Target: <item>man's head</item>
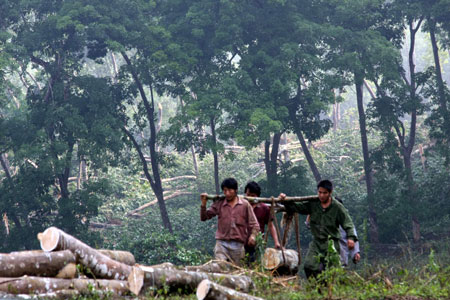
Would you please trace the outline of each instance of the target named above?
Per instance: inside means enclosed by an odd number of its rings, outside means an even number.
[[[237,195],[238,185],[237,181],[233,178],[226,178],[221,184],[221,188],[224,194],[227,201],[232,201]]]
[[[322,203],[327,202],[331,195],[333,190],[333,185],[331,181],[327,180],[323,180],[318,183],[317,187],[319,199]]]
[[[245,187],[245,192],[246,196],[253,197],[259,197],[261,194],[261,189],[259,185],[254,181],[249,181]]]

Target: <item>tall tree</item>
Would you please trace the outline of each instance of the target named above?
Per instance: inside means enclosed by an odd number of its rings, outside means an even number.
[[[372,168],[369,145],[368,146],[366,115],[363,100],[363,87],[365,79],[373,80],[377,73],[388,71],[390,66],[395,65],[398,53],[390,41],[396,41],[401,32],[401,26],[398,21],[390,12],[389,3],[378,0],[367,0],[359,2],[349,1],[342,1],[330,7],[337,12],[330,19],[329,35],[325,39],[332,49],[326,56],[331,65],[340,70],[349,78],[356,88],[357,103],[359,118],[365,177],[367,191],[368,211],[368,218],[370,226],[370,238],[372,242],[378,242],[378,228],[373,191]]]

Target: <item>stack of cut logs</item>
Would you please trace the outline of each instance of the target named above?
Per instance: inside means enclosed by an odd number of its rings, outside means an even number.
[[[127,295],[139,295],[153,289],[158,290],[162,288],[177,291],[192,292],[196,291],[198,299],[262,299],[247,294],[254,286],[250,277],[240,274],[226,274],[230,269],[223,264],[215,262],[211,262],[201,266],[191,266],[180,269],[169,263],[153,266],[144,266],[136,264],[132,254],[124,251],[96,250],[70,235],[55,227],[51,227],[38,235],[42,250],[15,252],[0,255],[0,295],[15,294],[36,295],[40,298],[52,297],[63,298],[92,293],[94,288],[96,292],[120,296]]]

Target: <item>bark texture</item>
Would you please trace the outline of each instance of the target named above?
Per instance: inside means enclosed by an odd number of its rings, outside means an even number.
[[[65,290],[76,290],[81,293],[86,293],[90,292],[89,284],[100,290],[106,290],[111,291],[116,294],[123,295],[128,292],[128,284],[126,281],[116,280],[105,280],[83,279],[65,279],[41,277],[26,277],[12,278],[0,278],[0,291],[12,294],[29,294],[50,293]]]
[[[93,273],[97,278],[114,279],[125,280],[129,275],[131,271],[131,266],[118,262],[112,259],[82,242],[70,235],[55,227],[50,227],[42,233],[38,235],[40,241],[41,247],[44,251],[67,250],[71,250],[75,254],[77,261],[78,261],[85,266],[90,268]]]
[[[257,297],[246,294],[232,289],[213,282],[207,279],[205,279],[198,285],[196,295],[197,295],[197,299],[202,300],[226,300],[230,299],[237,300],[262,300],[262,298]]]
[[[24,275],[33,276],[41,276],[54,277],[68,264],[75,263],[75,256],[71,251],[67,250],[66,251],[48,252],[28,252],[22,253],[18,252],[7,254],[0,254],[0,277],[20,277]]]
[[[235,275],[211,273],[184,271],[141,266],[142,267],[134,267],[129,277],[129,281],[130,291],[137,295],[143,290],[151,287],[156,288],[167,286],[174,290],[181,289],[185,291],[194,291],[203,279],[219,281],[225,286],[242,291],[247,292],[253,288],[254,284],[250,277],[242,275]]]

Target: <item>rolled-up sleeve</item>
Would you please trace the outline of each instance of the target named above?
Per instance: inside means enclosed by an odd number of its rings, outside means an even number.
[[[296,212],[301,214],[306,215],[311,213],[310,202],[296,203],[287,201],[282,204],[285,206],[287,212],[290,213],[294,213]]]
[[[217,215],[218,215],[219,211],[219,209],[220,201],[215,201],[207,210],[206,207],[201,206],[200,211],[200,217],[201,221],[205,221],[212,218]]]

